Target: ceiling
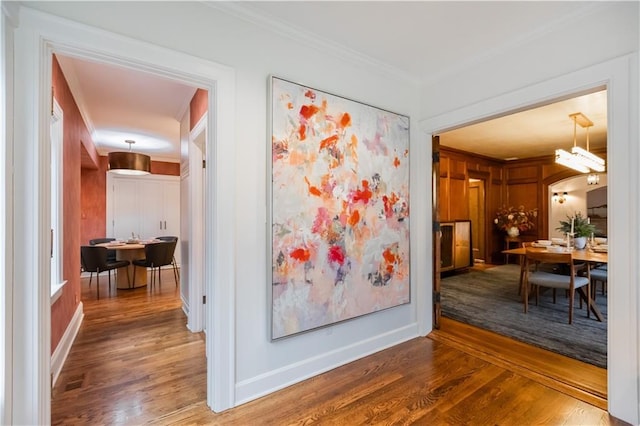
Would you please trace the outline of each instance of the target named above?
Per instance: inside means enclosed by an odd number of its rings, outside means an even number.
[[[458,71],[488,57],[539,35],[542,30],[547,31],[594,7],[594,3],[553,2],[265,2],[212,2],[210,6],[221,9],[238,17],[288,36],[336,47],[367,61],[378,63],[418,84],[434,81],[444,74]],[[132,150],[150,155],[155,160],[179,162],[179,122],[196,89],[164,78],[117,66],[100,64],[68,57],[58,57],[61,67],[100,154],[129,149],[123,140],[130,139],[137,141]],[[590,132],[590,148],[594,149],[606,147],[606,92],[602,91],[441,134],[442,145],[501,159],[521,158],[552,154],[557,147],[568,149],[573,145],[573,123],[568,114],[582,112],[595,123]],[[578,144],[584,147],[586,132],[578,127]],[[447,44],[442,43],[442,34],[447,34]],[[430,52],[420,56],[417,52]]]

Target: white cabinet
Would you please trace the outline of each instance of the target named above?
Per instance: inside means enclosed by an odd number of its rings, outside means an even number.
[[[176,176],[156,175],[134,176],[122,176],[108,172],[107,179],[107,236],[122,239],[128,239],[133,234],[143,239],[148,239],[160,236],[170,235],[180,237],[180,178]],[[180,262],[179,243],[176,248],[176,261]]]

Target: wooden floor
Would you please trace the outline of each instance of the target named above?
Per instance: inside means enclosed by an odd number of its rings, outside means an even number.
[[[257,400],[219,414],[212,413],[206,405],[206,373],[203,336],[186,331],[186,319],[180,308],[180,300],[169,271],[165,271],[162,291],[149,292],[146,288],[118,291],[118,295],[106,296],[106,286],[101,289],[101,300],[95,300],[95,283],[89,291],[87,279],[83,281],[84,322],[53,392],[52,403],[52,424],[131,425],[143,424],[180,425],[202,424],[251,425],[325,424],[336,425],[412,424],[439,425],[519,425],[542,424],[591,425],[622,424],[597,407],[603,399],[581,389],[571,391],[566,383],[559,385],[544,375],[532,374],[517,363],[526,362],[544,364],[543,360],[510,362],[508,358],[523,349],[494,335],[474,337],[478,331],[450,323],[427,338],[417,338],[336,369]],[[598,373],[593,373],[590,386],[598,389]],[[565,364],[567,371],[583,367],[579,364]],[[505,348],[504,355],[495,355],[494,348]]]

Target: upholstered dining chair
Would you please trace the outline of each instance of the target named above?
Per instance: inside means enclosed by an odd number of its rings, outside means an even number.
[[[145,245],[145,258],[132,261],[134,268],[134,288],[135,286],[135,268],[140,267],[151,268],[150,288],[153,289],[155,282],[155,275],[157,270],[159,287],[161,288],[161,267],[167,265],[171,265],[171,259],[173,255],[173,249],[175,249],[176,241],[161,241],[157,242],[151,243]]]
[[[116,240],[113,238],[106,237],[104,238],[97,238],[89,240],[89,245],[93,246],[99,244],[108,243]],[[115,262],[116,260],[116,251],[112,249],[107,249],[107,261],[110,262]],[[91,271],[90,276],[89,287],[91,286],[92,276],[93,273]]]
[[[573,308],[576,289],[586,286],[587,290],[585,296],[587,299],[587,317],[590,316],[591,293],[590,286],[590,278],[589,271],[587,271],[588,277],[576,276],[576,268],[573,261],[572,253],[552,253],[545,251],[526,249],[524,275],[524,294],[523,298],[524,306],[524,312],[528,313],[528,306],[529,286],[536,291],[536,305],[538,305],[540,287],[568,290],[569,294],[569,324],[573,323]],[[569,272],[568,274],[561,274],[550,272],[546,269],[539,268],[533,271],[530,269],[534,264],[541,265],[562,265],[566,267]]]
[[[127,267],[131,264],[128,260],[112,261],[108,261],[108,252],[107,248],[98,246],[81,246],[81,262],[84,270],[92,273],[96,271],[97,277],[97,299],[99,299],[99,288],[100,290],[99,279],[100,273],[107,271],[108,275],[109,293],[111,292],[111,270],[116,270],[125,266],[127,273],[127,277],[129,281],[129,271]]]
[[[599,281],[602,285],[601,295],[606,294],[608,281],[608,271],[606,263],[605,265],[598,266],[590,270],[590,274],[592,290],[592,297],[594,300],[596,299],[597,287]]]

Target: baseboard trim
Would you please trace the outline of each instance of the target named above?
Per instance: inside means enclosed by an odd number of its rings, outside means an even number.
[[[55,384],[58,377],[61,371],[84,318],[83,307],[82,301],[80,302],[58,345],[51,356],[51,361],[52,389]]]
[[[236,406],[261,397],[354,361],[409,340],[418,337],[418,323],[413,323],[401,328],[364,340],[301,361],[291,365],[276,369],[252,378],[236,383]]]

